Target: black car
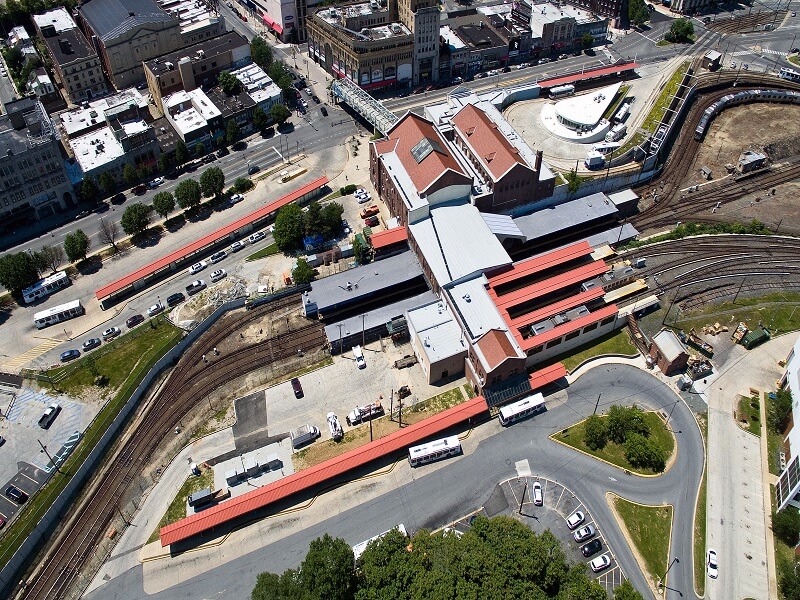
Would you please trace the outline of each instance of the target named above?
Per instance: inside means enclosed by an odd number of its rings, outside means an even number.
[[[313,96],[312,94],[312,99],[315,103],[320,104],[320,100],[318,96],[315,93]]]
[[[71,349],[61,353],[60,358],[60,362],[67,362],[76,359],[80,357],[80,352],[76,349]]]
[[[82,343],[82,347],[84,351],[93,349],[101,345],[101,340],[98,338],[92,338]]]
[[[215,161],[216,161],[217,157],[213,154],[208,154],[202,158],[202,162],[205,164],[209,164]]]
[[[26,502],[29,496],[23,491],[13,485],[9,485],[5,491],[5,496],[12,500],[18,504],[22,504]]]
[[[186,296],[182,293],[178,292],[171,295],[167,297],[167,306],[172,307],[184,301]]]
[[[326,108],[323,105],[320,109],[321,114],[324,116],[328,116],[328,112]]]
[[[227,148],[223,147],[217,151],[216,155],[219,159],[230,154],[229,150]]]
[[[237,141],[231,148],[235,151],[239,151],[243,150],[247,148],[247,143],[243,141]]]
[[[126,324],[128,328],[132,328],[144,321],[144,317],[140,314],[137,314],[130,317],[126,320]]]
[[[589,557],[598,552],[602,549],[602,544],[600,539],[594,539],[581,547],[581,551],[584,557]]]
[[[298,378],[291,379],[291,384],[296,398],[301,399],[304,395],[302,387]]]

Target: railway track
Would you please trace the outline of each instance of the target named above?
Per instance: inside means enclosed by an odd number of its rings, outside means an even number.
[[[751,31],[767,24],[779,24],[785,17],[788,11],[784,10],[777,10],[779,11],[758,12],[730,19],[718,19],[713,22],[706,25],[706,29],[718,33],[724,34]]]
[[[214,358],[213,365],[204,364],[202,355],[244,326],[271,313],[299,304],[299,295],[293,295],[234,316],[226,317],[218,326],[214,326],[186,350],[155,399],[139,416],[132,434],[108,452],[104,469],[85,485],[88,491],[71,519],[64,523],[60,538],[40,563],[41,567],[28,587],[19,597],[27,599],[53,599],[65,597],[73,587],[82,568],[107,530],[121,502],[133,481],[142,473],[147,462],[155,450],[172,429],[205,394],[269,361],[283,360],[303,351],[321,346],[326,338],[320,324],[313,323],[257,344],[250,344]]]

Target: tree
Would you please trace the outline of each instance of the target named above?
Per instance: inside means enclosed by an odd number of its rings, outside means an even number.
[[[353,248],[354,256],[359,265],[368,263],[368,249],[365,244],[363,244],[360,236],[356,236],[353,243]]]
[[[267,72],[273,61],[273,53],[271,47],[260,37],[254,37],[251,43],[251,55],[253,62]]]
[[[269,115],[276,124],[280,126],[291,116],[291,112],[289,110],[285,105],[281,104],[274,104],[270,109]]]
[[[81,181],[79,195],[83,201],[92,203],[96,201],[99,195],[99,190],[97,185],[93,178],[87,176]]]
[[[195,148],[195,152],[197,156],[203,156],[205,153],[205,148],[204,143],[200,142],[196,144]]]
[[[327,240],[337,235],[342,229],[342,215],[344,211],[344,207],[340,204],[335,202],[328,202],[322,208],[320,214],[320,218],[322,230],[321,232]]]
[[[258,575],[256,585],[251,594],[251,600],[317,600],[303,588],[297,571],[290,569],[279,575],[269,573],[262,573]]]
[[[226,70],[222,70],[218,76],[218,83],[223,92],[227,95],[230,96],[238,94],[242,88],[241,83],[235,75]]]
[[[42,271],[49,271],[53,273],[56,271],[63,261],[64,256],[64,252],[61,246],[52,246],[46,245],[39,251],[35,253],[35,259],[40,266]]]
[[[140,233],[146,230],[149,225],[151,207],[138,202],[127,207],[124,212],[121,221],[121,225],[125,233],[132,236]]]
[[[101,242],[112,246],[115,251],[119,249],[116,244],[116,240],[118,236],[119,230],[118,226],[116,222],[101,218],[100,223],[99,238]]]
[[[23,252],[0,256],[0,284],[6,289],[16,298],[21,298],[21,293],[24,288],[28,287],[34,283],[39,279],[39,273],[34,256],[30,253]]]
[[[778,562],[778,581],[780,590],[783,598],[800,598],[800,562],[796,558],[794,561],[785,559]]]
[[[593,450],[599,450],[605,447],[608,440],[608,430],[606,420],[597,415],[592,415],[585,421],[585,436],[584,440],[587,446]]]
[[[609,437],[616,443],[621,444],[625,442],[629,435],[635,433],[645,437],[649,435],[649,428],[647,424],[644,420],[644,412],[636,407],[625,407],[614,405],[610,409],[608,415],[608,429]]]
[[[64,247],[67,257],[70,262],[75,262],[86,259],[86,255],[90,245],[90,239],[80,228],[73,233],[67,234],[64,241]]]
[[[231,145],[240,135],[240,128],[236,120],[232,118],[227,121],[226,127],[226,142]]]
[[[200,183],[203,193],[205,197],[217,197],[221,195],[225,184],[225,177],[223,171],[218,167],[210,167],[201,174]]]
[[[189,155],[188,149],[186,145],[183,141],[179,139],[176,144],[175,151],[175,160],[176,164],[181,165],[185,163],[188,159]]]
[[[202,195],[200,184],[194,179],[184,179],[175,189],[175,198],[180,208],[184,210],[192,208],[199,205]]]
[[[17,47],[11,47],[6,51],[4,56],[6,62],[11,70],[17,72],[21,70],[24,58],[21,50]]]
[[[629,20],[637,26],[642,25],[649,20],[650,16],[644,0],[629,0]]]
[[[291,203],[281,208],[276,215],[275,228],[273,234],[274,239],[279,250],[285,253],[292,251],[300,247],[302,243],[303,231],[303,214],[301,208],[295,203]]]
[[[114,191],[117,185],[116,177],[109,171],[103,171],[98,177],[98,183],[105,193],[109,195]]]
[[[582,182],[582,178],[580,177],[575,169],[573,169],[565,174],[564,177],[567,181],[569,194],[573,194],[577,192]]]
[[[592,47],[594,43],[594,38],[591,34],[587,32],[582,35],[581,39],[581,43],[584,49],[588,49]]]
[[[139,174],[134,166],[129,163],[125,163],[123,170],[123,177],[124,181],[130,185],[134,184],[139,178]]]
[[[788,506],[786,508],[772,515],[772,527],[775,535],[791,547],[796,546],[800,540],[800,511],[794,507]]]
[[[315,269],[311,266],[305,258],[301,257],[297,259],[297,264],[292,273],[293,280],[298,284],[304,284],[309,283],[313,280],[316,273]]]
[[[260,131],[264,130],[267,126],[269,121],[267,116],[263,109],[259,106],[256,106],[253,111],[252,119],[253,125],[256,129]],[[258,38],[254,38],[254,42]]]
[[[777,391],[767,404],[767,421],[773,432],[782,435],[788,425],[788,421],[792,410],[792,395],[790,389],[782,389]]]
[[[694,34],[694,27],[692,22],[686,18],[680,18],[673,22],[669,30],[665,35],[666,39],[671,42],[688,42]]]
[[[655,472],[663,472],[666,465],[666,458],[664,450],[656,442],[645,437],[638,433],[629,433],[624,443],[625,457],[632,466],[639,468],[647,468],[651,469]]]
[[[316,201],[309,204],[306,208],[303,217],[304,232],[306,236],[323,235],[322,208],[318,201],[317,203]]]
[[[634,588],[630,581],[626,579],[623,583],[614,590],[614,600],[644,600],[643,596]]]
[[[159,214],[162,218],[166,218],[175,208],[175,200],[173,196],[170,192],[158,192],[153,199],[153,207],[157,214]]]
[[[168,154],[164,152],[160,154],[158,161],[158,167],[160,172],[167,172],[172,165],[172,157]]]
[[[326,533],[322,538],[318,538],[311,542],[309,550],[299,570],[299,577],[303,588],[317,598],[333,600],[347,600],[353,597],[354,574],[355,564],[353,552],[350,546],[340,538],[334,538]]]
[[[281,61],[277,60],[272,62],[267,72],[270,77],[277,86],[286,93],[292,89],[292,82],[288,67]]]

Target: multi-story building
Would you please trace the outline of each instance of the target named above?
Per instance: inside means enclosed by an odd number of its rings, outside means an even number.
[[[800,338],[798,338],[785,360],[785,371],[780,380],[780,387],[789,392],[792,396],[791,411],[791,418],[780,450],[781,472],[776,487],[777,510],[782,510],[790,506],[800,509]]]
[[[608,17],[600,16],[585,8],[571,6],[567,4],[551,2],[533,2],[533,0],[521,0],[515,3],[510,16],[518,22],[529,25],[531,29],[532,45],[531,52],[537,56],[572,49],[582,49],[583,36],[588,33],[593,39],[595,44],[605,43],[608,35]]]
[[[0,155],[3,159],[0,169],[0,216],[5,226],[21,221],[44,218],[76,204],[72,186],[67,176],[60,149],[60,135],[38,99],[25,98],[4,105],[8,113],[0,117]]]
[[[224,21],[218,17],[204,18],[197,24],[187,15],[176,9],[173,13],[168,12],[153,0],[86,0],[77,9],[78,23],[88,38],[93,40],[107,76],[118,90],[144,82],[143,62],[186,47],[207,38],[215,37],[224,32]]]
[[[618,29],[628,29],[630,25],[629,10],[629,0],[570,0],[566,3],[586,9],[592,13],[610,19],[614,27]],[[710,4],[712,3],[708,0],[703,0]],[[713,2],[714,6],[718,3]]]
[[[27,82],[27,89],[35,94],[38,98],[47,97],[56,97],[56,89],[43,66],[32,71],[29,76]]]
[[[252,2],[245,2],[245,5],[251,8],[255,15],[259,19],[283,42],[302,43],[306,41],[306,21],[307,0],[256,0]]]
[[[412,66],[413,72],[413,84],[416,85],[437,80],[439,68],[439,34],[440,10],[437,0],[392,0],[391,8],[396,10],[398,20],[411,30],[414,37]]]
[[[77,105],[92,98],[106,94],[108,91],[99,56],[91,48],[80,30],[75,28],[44,39],[50,56],[56,81],[62,90],[66,100],[73,105]]]
[[[251,56],[249,42],[237,32],[233,31],[149,60],[144,63],[144,71],[148,87],[156,107],[163,113],[162,99],[180,90],[190,91],[202,86],[207,87],[216,84],[217,77],[221,71],[239,68],[251,63]]]

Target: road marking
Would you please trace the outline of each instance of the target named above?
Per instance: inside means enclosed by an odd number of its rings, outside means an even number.
[[[24,473],[23,472],[19,472],[18,474],[23,477],[24,477],[38,486],[40,485],[38,481],[28,476]]]
[[[528,459],[523,459],[525,460],[515,462],[515,466],[518,477],[531,477],[531,472],[530,465]]]
[[[4,366],[10,369],[14,370],[18,369],[24,365],[51,350],[64,342],[60,340],[49,338],[47,340],[6,362]]]

